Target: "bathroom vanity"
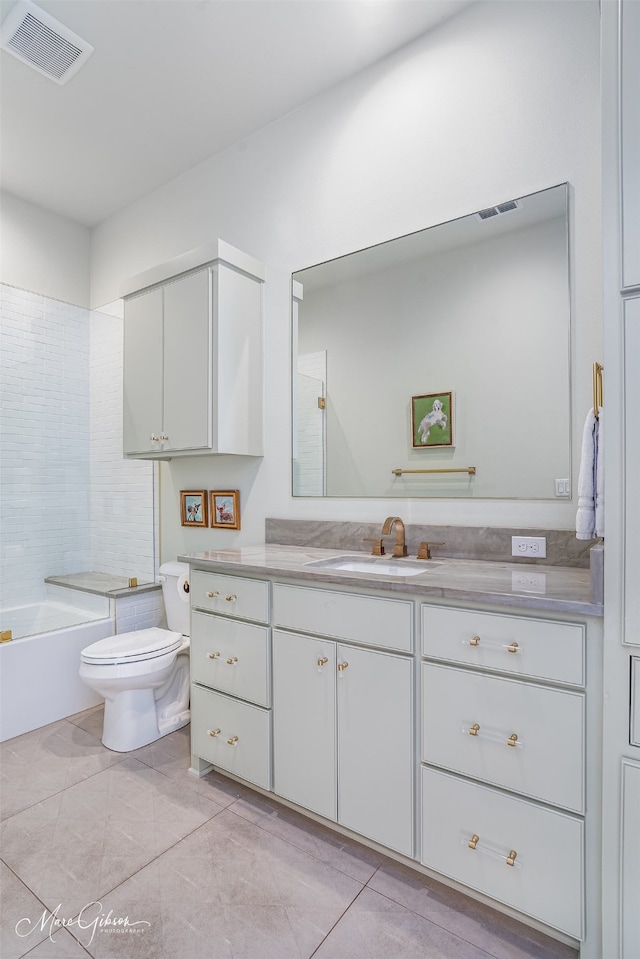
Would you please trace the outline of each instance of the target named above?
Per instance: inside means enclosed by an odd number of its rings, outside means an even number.
[[[538,594],[514,585],[512,564],[455,560],[419,564],[407,559],[406,577],[362,555],[364,573],[345,568],[336,550],[271,545],[180,556],[191,565],[192,772],[202,776],[214,766],[423,871],[473,894],[580,947],[580,956],[597,958],[600,843],[601,605],[591,602],[589,570],[543,567],[547,591]]]

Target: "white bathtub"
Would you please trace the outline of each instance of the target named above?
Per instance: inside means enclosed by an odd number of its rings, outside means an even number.
[[[45,602],[0,610],[0,629],[12,629],[13,640],[0,643],[0,741],[6,740],[96,705],[103,701],[79,679],[80,652],[86,646],[115,632],[113,616],[98,611],[72,607],[58,602]]]

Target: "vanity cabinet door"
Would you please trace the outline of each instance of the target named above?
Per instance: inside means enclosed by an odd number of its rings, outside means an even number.
[[[337,680],[338,724],[338,821],[343,825],[407,856],[413,856],[413,679],[413,665],[411,660],[392,654],[338,645]]]
[[[274,630],[272,640],[274,751],[274,790],[281,796],[334,821],[336,817],[336,646],[331,642]]]

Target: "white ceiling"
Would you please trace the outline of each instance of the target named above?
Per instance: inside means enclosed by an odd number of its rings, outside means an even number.
[[[306,101],[403,46],[474,0],[40,0],[37,5],[96,48],[84,67],[62,87],[4,51],[0,52],[0,185],[5,191],[91,227],[111,214],[294,109]],[[2,20],[13,6],[13,0],[0,0]]]

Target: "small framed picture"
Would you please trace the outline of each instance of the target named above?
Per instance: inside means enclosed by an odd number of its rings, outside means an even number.
[[[211,526],[218,528],[240,529],[240,515],[239,490],[232,490],[230,491],[211,491],[210,496],[210,504]]]
[[[208,527],[207,494],[207,490],[201,490],[197,491],[180,491],[181,517],[181,525],[189,527]]]
[[[412,415],[412,445],[414,449],[420,449],[438,447],[453,447],[453,392],[445,392],[413,396],[411,401]]]

